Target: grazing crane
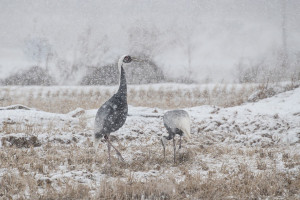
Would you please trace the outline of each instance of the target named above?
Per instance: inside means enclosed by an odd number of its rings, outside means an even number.
[[[181,138],[183,135],[187,137],[187,139],[190,139],[190,119],[189,115],[186,111],[182,110],[172,110],[167,112],[166,112],[163,117],[164,126],[165,126],[169,134],[168,136],[162,136],[161,141],[163,147],[164,155],[164,159],[165,157],[165,149],[166,141],[169,140],[173,139],[174,155],[174,164],[175,162],[176,153],[175,136],[176,134],[180,135],[179,150],[181,147]]]
[[[119,89],[116,94],[115,94],[98,109],[95,119],[94,130],[95,144],[97,149],[99,144],[99,140],[104,136],[104,141],[107,142],[109,158],[109,162],[111,165],[111,161],[110,150],[112,146],[123,162],[124,160],[121,154],[111,143],[109,137],[111,133],[116,131],[122,127],[126,120],[128,112],[127,95],[127,86],[124,68],[123,68],[125,64],[131,63],[133,61],[137,61],[139,60],[128,55],[125,55],[120,58],[118,62],[118,66],[120,77]]]

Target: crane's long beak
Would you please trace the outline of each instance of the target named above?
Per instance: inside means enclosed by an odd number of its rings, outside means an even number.
[[[143,61],[142,60],[138,58],[134,57],[131,57],[132,61],[139,62]]]

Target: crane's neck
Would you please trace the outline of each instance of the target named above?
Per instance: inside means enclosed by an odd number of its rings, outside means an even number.
[[[127,97],[127,86],[125,74],[125,71],[122,65],[119,67],[121,68],[120,71],[120,77],[119,88],[117,93],[121,94],[120,95],[125,97],[126,99]]]

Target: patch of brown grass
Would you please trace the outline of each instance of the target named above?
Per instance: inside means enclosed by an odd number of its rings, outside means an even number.
[[[278,155],[278,150],[251,148],[243,150],[215,145],[206,146],[196,145],[184,148],[177,152],[177,161],[174,165],[172,148],[167,148],[167,158],[163,158],[162,151],[157,151],[157,144],[147,146],[139,149],[139,153],[135,153],[133,148],[134,157],[132,161],[122,162],[112,155],[112,166],[108,165],[105,144],[97,153],[88,140],[84,147],[71,144],[58,145],[50,142],[38,148],[24,148],[4,147],[5,151],[0,151],[0,168],[12,169],[5,172],[0,177],[0,198],[9,198],[18,196],[19,199],[125,199],[236,199],[285,198],[299,198],[300,175],[277,171],[275,165],[266,165]],[[63,177],[58,179],[51,179],[51,173],[59,171],[61,165],[66,166],[68,172],[85,170],[92,180],[93,184],[81,183],[72,178]],[[241,160],[236,159],[237,166],[233,167],[226,161],[226,156],[239,156],[253,159],[260,172],[251,172],[252,167]],[[281,160],[293,167],[299,166],[299,154],[284,153]],[[154,169],[159,175],[140,180],[135,177],[134,173],[147,172]],[[216,168],[197,156],[209,157],[213,159],[222,160],[223,164],[220,168]],[[94,183],[95,179],[94,173],[99,173],[106,176],[97,187]],[[35,178],[32,174],[42,174],[43,179]],[[191,168],[199,167],[196,172],[190,172]],[[171,168],[175,169],[176,173],[166,172]],[[43,193],[37,193],[37,189],[42,189]],[[90,192],[95,190],[95,196]],[[181,178],[176,181],[176,176]]]
[[[118,180],[119,181],[109,182],[102,182],[100,188],[95,197],[95,199],[121,199],[119,200],[126,199],[174,199],[175,195],[172,194],[172,189],[173,189],[172,185],[169,185],[172,183],[168,183],[168,185],[165,185],[166,182],[162,180],[153,180],[146,182],[142,182],[131,179],[130,180],[129,182],[125,182]]]
[[[112,148],[112,166],[108,165],[107,156],[107,146],[101,142],[96,153],[89,135],[84,128],[86,123],[86,119],[81,119],[79,129],[87,140],[79,141],[73,138],[69,143],[52,139],[43,143],[38,147],[22,145],[18,146],[18,142],[13,145],[2,145],[0,153],[0,199],[9,199],[13,198],[20,199],[258,199],[271,198],[298,199],[300,192],[300,177],[299,173],[300,159],[300,154],[293,150],[293,146],[275,146],[263,148],[259,147],[242,147],[225,145],[217,140],[210,143],[204,142],[205,137],[193,135],[193,142],[183,142],[183,148],[177,151],[175,165],[173,161],[173,148],[171,144],[166,147],[166,156],[164,160],[161,144],[157,142],[152,144],[136,145],[144,143],[126,143],[115,141],[123,156],[125,152],[132,157],[123,162],[118,159]],[[38,129],[31,126],[25,129],[16,124],[8,124],[4,129],[6,133],[17,131],[25,133],[28,138],[36,136]],[[54,123],[45,128],[52,133],[55,127]],[[10,134],[3,134],[3,138],[6,138],[4,143],[9,143]],[[143,174],[143,178],[139,179],[135,174]],[[279,167],[275,166],[279,162],[284,164]],[[83,171],[83,175],[73,175]],[[81,178],[89,181],[81,183]],[[282,171],[277,170],[282,167],[286,168]],[[65,126],[64,131],[70,131]],[[67,177],[63,176],[67,172]]]
[[[65,113],[72,111],[79,107],[86,109],[93,109],[98,108],[108,99],[112,96],[116,89],[113,87],[101,87],[99,88],[86,86],[73,88],[63,87],[54,90],[50,87],[24,87],[12,88],[8,87],[0,87],[0,106],[6,106],[14,104],[22,104],[31,107],[37,108],[48,112]],[[245,102],[255,89],[256,88],[243,86],[240,90],[232,85],[230,89],[226,84],[221,85],[216,84],[211,91],[207,88],[193,86],[190,90],[185,88],[171,89],[165,88],[162,86],[158,89],[153,89],[153,87],[148,87],[137,89],[133,87],[129,87],[128,94],[128,101],[131,105],[136,106],[156,107],[166,109],[180,108],[204,105],[212,105],[223,106],[225,107],[238,105]]]
[[[68,182],[68,180],[65,180],[64,186],[59,189],[59,190],[51,185],[51,181],[49,179],[45,181],[35,180],[32,175],[16,175],[13,173],[9,172],[3,175],[0,182],[0,198],[3,199],[46,199],[50,200],[61,199],[86,199],[89,195],[90,188],[82,184],[79,184],[75,182]],[[44,193],[42,194],[37,193],[38,187],[43,186],[41,185],[45,185]]]
[[[296,178],[292,178],[287,174],[280,173],[275,171],[256,174],[249,171],[247,167],[243,167],[234,173],[222,177],[218,177],[214,175],[204,178],[198,174],[193,175],[191,174],[186,175],[185,181],[178,182],[172,177],[168,177],[164,179],[155,179],[145,182],[132,179],[128,182],[124,182],[119,180],[115,181],[108,181],[102,182],[101,186],[96,195],[96,199],[102,198],[105,199],[191,199],[249,199],[256,199],[269,197],[274,198],[295,198],[299,197],[298,188],[300,182],[300,178],[299,174]]]
[[[3,137],[1,140],[3,146],[9,145],[12,146],[16,146],[17,148],[21,148],[23,147],[28,148],[32,146],[35,147],[41,146],[41,144],[39,140],[38,140],[36,136],[21,137],[9,136],[7,137]]]

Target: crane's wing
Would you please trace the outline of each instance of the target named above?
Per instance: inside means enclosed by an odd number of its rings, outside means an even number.
[[[96,115],[94,127],[94,132],[97,133],[105,133],[109,130],[105,130],[107,129],[107,121],[111,120],[110,119],[110,117],[114,111],[112,103],[109,101],[108,101],[102,105],[98,110]]]
[[[186,111],[182,110],[173,110],[165,113],[163,118],[165,126],[167,126],[174,131],[175,131],[176,128],[179,129],[184,132],[188,139],[189,137],[190,139],[190,119],[189,115]]]
[[[127,101],[123,102],[118,96],[114,95],[114,96],[100,107],[96,115],[95,122],[95,133],[106,134],[108,134],[117,130],[121,127],[123,126],[127,117],[128,110]]]

